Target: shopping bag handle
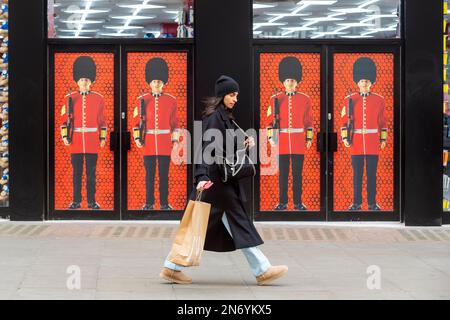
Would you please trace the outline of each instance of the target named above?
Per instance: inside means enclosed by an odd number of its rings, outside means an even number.
[[[202,194],[203,190],[197,190],[197,194],[195,202],[196,201],[200,201],[201,199]]]

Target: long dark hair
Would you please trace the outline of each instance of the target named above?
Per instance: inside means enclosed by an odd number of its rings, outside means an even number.
[[[208,97],[202,100],[205,106],[202,113],[202,119],[206,118],[207,117],[213,113],[219,108],[223,108],[226,110],[229,117],[234,120],[235,119],[232,113],[231,109],[225,107],[223,103],[223,97]]]

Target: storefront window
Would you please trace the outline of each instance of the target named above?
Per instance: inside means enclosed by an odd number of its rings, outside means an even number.
[[[8,2],[3,0],[3,4],[0,5],[0,84],[0,207],[9,207],[9,136],[8,138],[9,131],[8,112],[9,108],[8,101],[8,65],[9,61],[8,48]]]
[[[450,146],[450,132],[449,128],[450,122],[450,113],[448,97],[449,87],[449,83],[447,79],[449,63],[448,58],[448,48],[447,44],[449,28],[448,30],[448,5],[447,0],[443,1],[444,10],[443,25],[444,23],[443,48],[443,78],[444,82],[443,89],[443,102],[444,100],[443,111],[444,124],[443,131],[443,207],[444,211],[450,211],[450,171],[448,167],[449,154]]]
[[[65,0],[48,0],[48,38],[175,38],[193,38],[194,31],[193,10],[193,0]]]
[[[253,2],[253,38],[291,38],[314,39],[346,39],[372,38],[377,39],[400,38],[400,0],[293,0],[263,1],[259,0]]]

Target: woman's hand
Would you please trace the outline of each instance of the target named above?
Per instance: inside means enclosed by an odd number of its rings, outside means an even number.
[[[202,191],[209,188],[213,185],[213,182],[211,181],[200,181],[198,184],[196,189],[199,191]]]

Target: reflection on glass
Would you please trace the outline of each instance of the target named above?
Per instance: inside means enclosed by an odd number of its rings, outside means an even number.
[[[400,0],[306,0],[298,1],[282,0],[280,1],[253,1],[253,38],[305,38],[310,39],[343,38],[351,39],[366,38],[400,38]]]
[[[55,38],[154,38],[192,38],[194,25],[193,16],[193,0],[91,0],[49,0],[48,9],[48,38]]]

